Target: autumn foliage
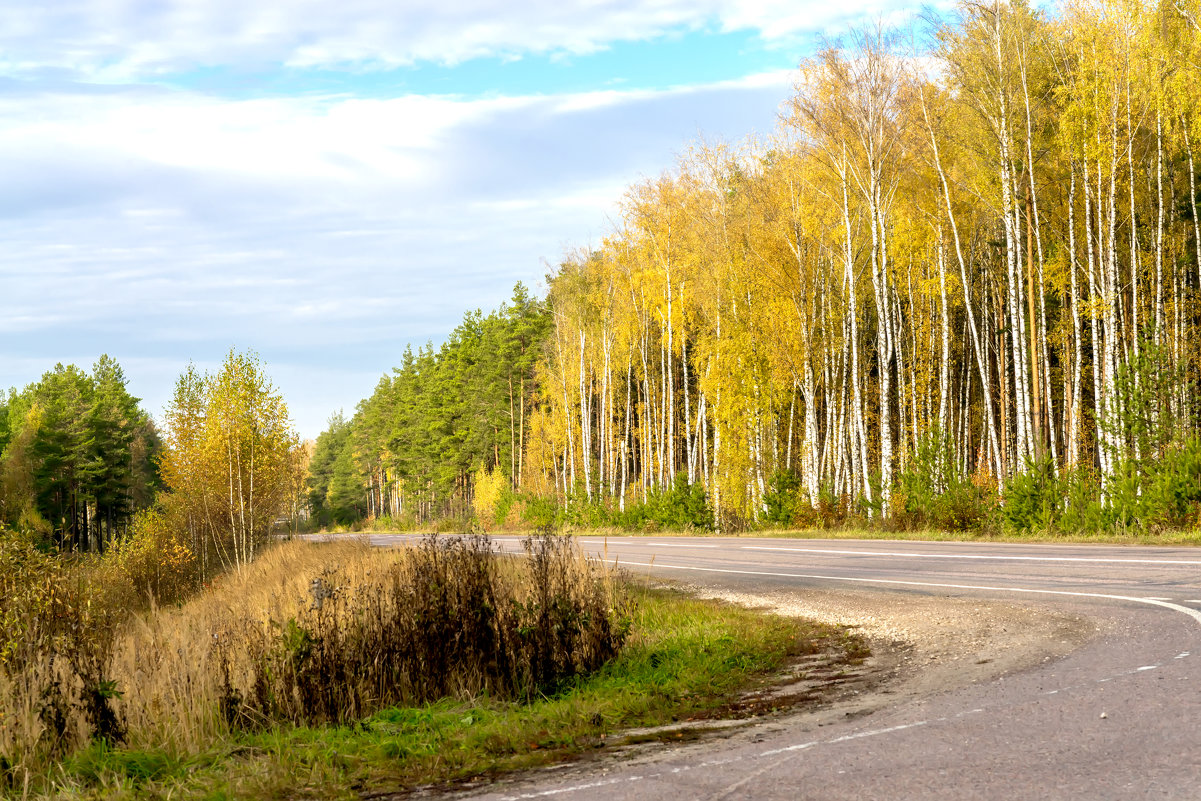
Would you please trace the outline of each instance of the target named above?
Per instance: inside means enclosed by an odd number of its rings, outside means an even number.
[[[998,491],[1034,470],[1071,479],[1045,519],[1094,529],[1128,518],[1145,529],[1152,520],[1187,517],[1142,510],[1168,454],[1193,451],[1201,416],[1191,381],[1201,368],[1201,237],[1195,157],[1201,116],[1200,40],[1195,5],[1085,1],[1037,10],[1024,3],[960,3],[954,18],[930,31],[929,49],[916,52],[902,33],[875,26],[852,34],[803,63],[775,133],[739,146],[695,146],[674,170],[629,188],[618,228],[595,250],[568,259],[551,279],[549,301],[554,313],[527,464],[553,482],[559,497],[622,508],[684,479],[703,486],[723,528],[770,520],[774,475],[790,475],[791,508],[816,510],[830,499],[848,499],[851,516],[907,526],[978,527],[984,518],[1019,528],[1042,526],[1030,517],[994,516]],[[1067,513],[1087,501],[1100,511],[1091,517]]]
[[[298,484],[293,475],[303,469],[303,452],[291,427],[287,406],[255,355],[230,351],[217,374],[201,374],[191,365],[178,381],[166,418],[167,434],[160,464],[166,492],[160,500],[161,517],[145,519],[147,525],[166,525],[178,531],[197,560],[201,578],[228,567],[244,568],[268,537],[277,519],[291,510]]]

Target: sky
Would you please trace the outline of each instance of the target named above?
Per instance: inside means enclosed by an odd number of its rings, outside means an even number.
[[[518,280],[543,295],[547,271],[569,251],[597,244],[615,226],[622,193],[633,183],[662,174],[696,141],[731,142],[772,131],[781,105],[791,94],[797,64],[822,41],[861,21],[903,18],[920,7],[906,0],[498,0],[0,0],[0,349],[0,388],[26,386],[61,361],[88,369],[103,352],[117,359],[146,410],[157,420],[187,362],[214,371],[231,348],[259,353],[303,437],[314,438],[340,408],[348,414],[399,361],[406,344],[440,343],[470,309],[492,310],[507,298]]]

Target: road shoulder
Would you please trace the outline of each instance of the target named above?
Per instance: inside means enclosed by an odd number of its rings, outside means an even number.
[[[583,782],[617,764],[653,764],[685,749],[718,749],[785,731],[800,733],[836,725],[880,710],[914,703],[970,685],[987,682],[1056,661],[1106,632],[1106,619],[1054,610],[1031,602],[999,602],[968,598],[869,590],[737,591],[714,584],[661,582],[698,597],[718,599],[775,614],[812,619],[850,629],[868,639],[873,653],[862,666],[833,681],[820,680],[814,692],[814,676],[802,659],[783,672],[770,687],[756,692],[774,694],[779,704],[763,703],[762,697],[748,697],[746,708],[772,710],[762,714],[733,714],[729,720],[697,720],[654,731],[627,732],[602,754],[532,772],[498,778],[488,786],[451,794],[458,797],[501,791],[518,795],[546,782]],[[666,736],[669,729],[688,733],[682,741]]]

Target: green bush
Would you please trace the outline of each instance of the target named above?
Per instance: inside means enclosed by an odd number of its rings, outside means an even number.
[[[653,496],[647,505],[652,506],[652,516],[664,527],[675,529],[692,529],[711,530],[714,526],[714,514],[708,503],[704,487],[700,483],[689,484],[686,476],[678,473],[672,487]]]
[[[521,519],[523,523],[536,528],[553,526],[558,522],[559,514],[559,506],[554,498],[546,497],[523,493],[518,495],[515,502],[521,504]]]
[[[799,493],[806,491],[800,485],[799,477],[793,471],[778,471],[771,476],[768,488],[764,495],[763,500],[766,510],[763,516],[764,522],[781,526],[792,526],[799,506],[809,506],[806,498],[800,497]]]
[[[899,530],[913,530],[927,528],[952,531],[978,530],[985,526],[995,506],[995,492],[987,482],[977,482],[960,473],[946,439],[935,431],[922,439],[906,467],[896,478],[892,489],[890,527]]]
[[[539,505],[530,500],[530,511],[527,515],[549,516],[553,508],[557,513],[558,521],[573,528],[590,529],[614,527],[632,531],[687,530],[712,530],[715,526],[714,515],[703,486],[699,483],[689,484],[687,476],[680,473],[670,487],[648,493],[646,502],[627,503],[624,510],[610,508],[609,501],[591,501],[578,491],[564,505],[555,509],[553,500],[542,499]]]
[[[1171,443],[1139,459],[1127,459],[1120,462],[1107,488],[1105,523],[1109,526],[1140,533],[1152,533],[1168,529],[1182,529],[1196,526],[1201,519],[1201,440],[1190,438],[1178,443]]]
[[[1051,531],[1056,528],[1062,513],[1063,492],[1050,459],[1028,463],[1025,471],[1014,476],[1005,487],[1002,500],[1001,516],[1006,529],[1017,532],[1040,532]]]
[[[1080,467],[1055,475],[1048,460],[1029,465],[1027,471],[1012,478],[1004,491],[1000,516],[1004,527],[1013,532],[1087,533],[1116,532],[1143,534],[1191,528],[1201,525],[1201,440],[1191,438],[1177,444],[1170,444],[1139,459],[1128,458],[1119,460],[1103,491],[1101,477],[1093,467]]]
[[[581,488],[577,487],[574,493],[570,496],[558,512],[559,518],[564,525],[579,529],[589,529],[602,528],[614,525],[614,513],[607,509],[602,502],[593,501],[586,496]]]
[[[1166,448],[1158,461],[1159,468],[1148,477],[1147,486],[1143,497],[1148,507],[1147,521],[1152,528],[1192,528],[1201,524],[1201,440],[1191,438],[1180,445]]]
[[[628,530],[713,530],[715,522],[712,509],[709,505],[704,487],[700,483],[690,484],[683,473],[677,475],[671,487],[649,494],[646,503],[629,505],[626,510],[612,516],[613,523]]]

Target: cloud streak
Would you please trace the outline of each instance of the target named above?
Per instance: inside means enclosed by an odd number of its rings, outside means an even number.
[[[156,364],[176,353],[176,371],[190,358],[216,362],[228,347],[256,347],[271,364],[314,365],[315,374],[337,368],[344,407],[370,392],[379,374],[398,362],[405,343],[441,339],[468,308],[495,306],[519,279],[534,287],[563,250],[599,240],[625,184],[663,169],[697,132],[736,138],[749,127],[768,128],[790,79],[784,74],[671,90],[482,98],[408,96],[378,100],[338,97],[235,100],[154,88],[124,91],[0,95],[0,210],[0,333],[13,364],[49,366],[90,344],[87,365],[102,351],[130,364]],[[299,383],[288,390],[302,431],[313,436],[331,410],[328,395]],[[127,368],[135,389],[156,413],[171,389]],[[26,383],[38,375],[0,373],[0,385]]]
[[[119,82],[216,65],[286,65],[293,68],[392,69],[422,62],[451,65],[475,58],[517,58],[533,55],[585,55],[603,50],[618,42],[643,41],[699,30],[750,31],[769,43],[842,26],[849,19],[890,14],[914,5],[893,0],[851,0],[841,3],[798,3],[793,0],[614,0],[580,3],[557,0],[460,0],[451,4],[437,0],[340,0],[256,0],[58,0],[52,3],[10,2],[3,8],[6,23],[0,37],[0,75],[80,75],[92,80]]]
[[[125,364],[134,391],[156,415],[187,359],[215,366],[230,347],[257,349],[276,372],[302,433],[313,436],[338,405],[350,409],[400,357],[406,344],[441,340],[469,308],[494,308],[519,279],[535,288],[562,252],[600,240],[627,185],[665,170],[695,138],[735,140],[770,128],[796,77],[788,69],[818,31],[833,33],[857,18],[905,13],[911,3],[887,0],[798,5],[790,0],[603,0],[599,2],[444,0],[63,0],[42,3],[0,2],[0,268],[0,386],[24,385],[60,360],[89,365],[104,351]],[[505,60],[523,59],[519,75],[499,69]]]

